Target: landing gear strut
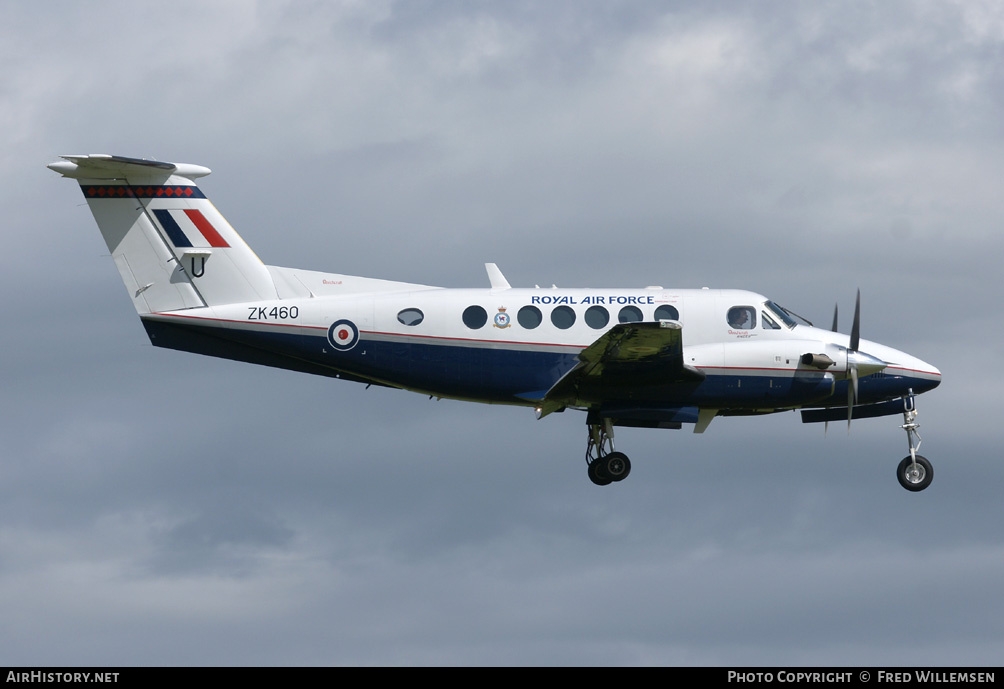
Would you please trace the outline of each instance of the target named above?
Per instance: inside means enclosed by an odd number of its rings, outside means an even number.
[[[907,432],[910,454],[901,461],[897,469],[897,477],[900,483],[905,489],[915,492],[921,491],[928,487],[933,479],[933,467],[927,459],[917,453],[922,440],[917,430],[920,426],[916,422],[917,413],[915,400],[911,389],[909,395],[904,397],[904,424],[899,426]]]
[[[588,466],[588,476],[595,485],[607,485],[613,482],[620,481],[629,475],[631,468],[630,459],[623,453],[614,451],[613,439],[614,435],[612,424],[609,419],[600,419],[599,423],[587,423],[589,434],[585,458]]]

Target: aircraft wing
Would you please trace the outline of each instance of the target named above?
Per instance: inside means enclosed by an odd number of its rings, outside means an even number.
[[[613,399],[629,388],[702,380],[706,376],[703,372],[684,363],[683,356],[682,324],[677,321],[623,323],[616,325],[579,353],[579,362],[551,387],[543,398],[539,417],[572,405],[579,406],[583,388],[606,390]]]

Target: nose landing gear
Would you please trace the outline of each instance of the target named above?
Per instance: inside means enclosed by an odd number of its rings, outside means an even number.
[[[608,419],[601,419],[599,423],[588,423],[588,440],[585,458],[588,466],[588,476],[595,485],[605,485],[625,479],[630,474],[631,466],[629,458],[623,453],[614,451],[612,422]]]
[[[933,479],[933,467],[927,459],[917,453],[922,440],[917,430],[919,425],[916,421],[917,413],[915,399],[911,389],[908,395],[903,398],[904,404],[904,423],[900,427],[907,432],[910,454],[901,461],[897,469],[897,477],[901,485],[906,489],[913,492],[922,491],[930,485]]]

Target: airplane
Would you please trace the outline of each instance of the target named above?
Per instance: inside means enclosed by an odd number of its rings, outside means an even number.
[[[917,453],[920,443],[915,396],[940,385],[940,370],[910,354],[860,338],[860,289],[849,335],[838,333],[836,310],[831,330],[821,328],[758,293],[731,289],[667,289],[660,286],[626,289],[513,288],[495,263],[486,263],[489,288],[453,289],[264,264],[194,182],[212,172],[204,166],[100,154],[64,156],[47,166],[64,177],[77,180],[149,338],[155,346],[422,393],[432,397],[529,407],[539,419],[570,409],[585,411],[587,428],[586,471],[593,484],[606,485],[626,479],[632,468],[629,458],[614,446],[614,427],[681,429],[686,423],[702,434],[716,416],[752,416],[800,409],[803,423],[824,423],[902,414],[910,453],[897,465],[898,482],[909,491],[924,491],[934,478],[931,462]]]

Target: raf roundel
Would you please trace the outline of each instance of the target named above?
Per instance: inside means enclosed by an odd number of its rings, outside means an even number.
[[[328,340],[333,347],[340,351],[347,351],[353,348],[357,344],[359,337],[359,333],[357,328],[351,321],[343,319],[335,322],[328,328]]]

